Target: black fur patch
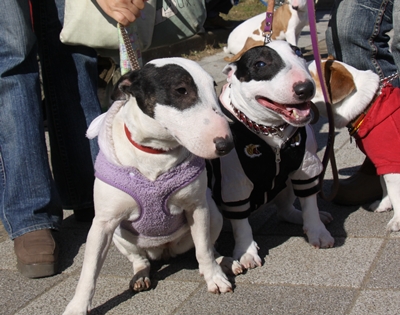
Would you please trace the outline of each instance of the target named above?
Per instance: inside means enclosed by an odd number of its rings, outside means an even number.
[[[252,48],[245,52],[241,58],[236,62],[237,68],[235,75],[240,81],[244,82],[248,82],[252,80],[261,81],[269,80],[273,79],[278,72],[286,66],[284,62],[277,52],[269,47],[262,46]]]
[[[153,64],[147,64],[140,70],[131,72],[120,79],[118,86],[121,91],[127,94],[130,94],[136,98],[138,105],[144,113],[153,118],[154,118],[154,110],[157,103],[168,106],[174,107],[182,111],[194,105],[199,101],[198,88],[189,72],[180,66],[175,64],[168,64],[161,67],[158,67]]]

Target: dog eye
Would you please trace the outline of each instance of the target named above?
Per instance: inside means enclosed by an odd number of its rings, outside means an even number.
[[[267,66],[266,65],[266,63],[262,61],[259,61],[255,63],[255,67],[259,68]]]
[[[300,48],[293,46],[292,48],[295,54],[300,57],[303,57],[303,55],[300,49]]]
[[[176,90],[179,94],[183,95],[187,95],[188,93],[186,89],[187,88],[177,88]]]

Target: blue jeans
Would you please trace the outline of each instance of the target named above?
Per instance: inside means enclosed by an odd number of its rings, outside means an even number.
[[[68,46],[61,44],[59,37],[63,18],[64,0],[32,0],[34,32],[30,15],[29,2],[25,0],[3,0],[0,12],[0,210],[0,217],[6,230],[12,239],[29,232],[41,229],[59,229],[62,219],[62,209],[81,209],[93,207],[93,161],[99,149],[95,141],[91,142],[84,136],[88,125],[102,111],[97,97],[97,56],[94,50],[86,47]],[[44,107],[50,139],[52,173],[49,165],[43,121],[43,111]],[[37,58],[39,54],[41,65],[45,106],[42,105],[40,78]]]
[[[332,55],[337,59],[349,64],[361,70],[371,70],[375,72],[382,78],[386,77],[397,72],[400,66],[400,0],[336,0],[326,34],[326,38],[328,53]],[[387,33],[392,29],[395,31],[392,40],[391,52],[389,48],[389,42],[390,38]],[[398,86],[400,81],[397,79],[391,82],[393,85]]]

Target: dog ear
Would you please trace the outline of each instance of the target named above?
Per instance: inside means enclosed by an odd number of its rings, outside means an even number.
[[[133,82],[137,82],[137,79],[139,75],[140,70],[136,70],[128,73],[122,76],[118,81],[114,87],[113,94],[112,92],[111,98],[113,101],[122,100],[127,100],[129,95],[133,95],[134,96],[133,90],[131,87]]]
[[[231,83],[231,78],[232,76],[235,72],[237,68],[236,63],[230,63],[223,68],[222,73],[226,75],[227,75],[227,82],[230,83]]]
[[[356,89],[356,88],[352,74],[345,68],[345,66],[333,60],[327,60],[325,63],[325,76],[328,75],[328,83],[329,81],[328,87],[331,99],[332,104],[338,103],[344,99]]]
[[[241,57],[245,52],[254,47],[261,46],[265,45],[264,44],[264,42],[255,40],[250,37],[246,40],[244,47],[243,45],[243,47],[237,54],[232,57],[225,57],[224,60],[228,62],[232,62],[236,61],[241,58]]]
[[[127,95],[129,93],[125,93],[124,90],[126,86],[130,86],[132,82],[130,80],[130,73],[129,73],[122,76],[121,77],[115,85],[113,91],[111,95],[111,99],[114,101],[121,100],[127,100]]]
[[[228,57],[228,56],[223,59],[228,62],[233,62],[238,60],[244,53],[244,51],[241,51],[235,55],[231,57]]]

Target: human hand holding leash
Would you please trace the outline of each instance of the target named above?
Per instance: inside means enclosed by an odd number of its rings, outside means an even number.
[[[140,15],[140,11],[144,8],[146,0],[96,0],[99,5],[104,11],[108,15],[123,25],[126,26],[135,21]]]

